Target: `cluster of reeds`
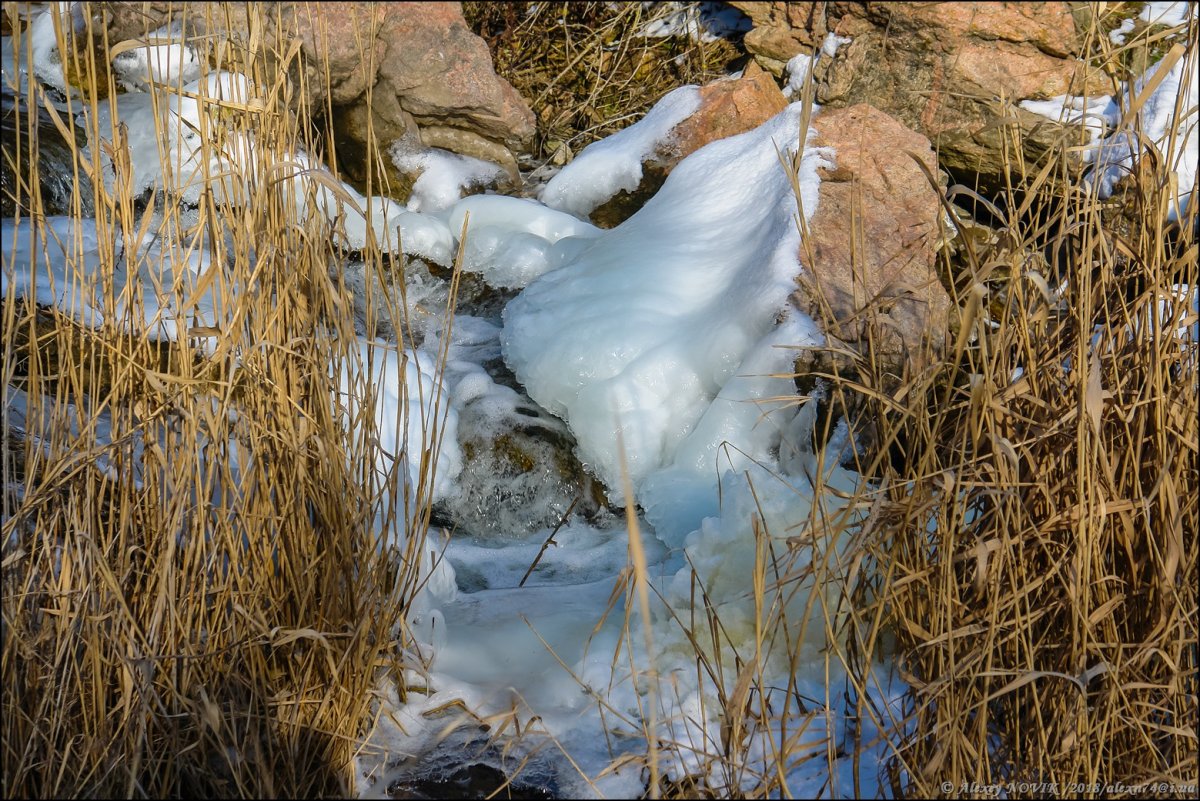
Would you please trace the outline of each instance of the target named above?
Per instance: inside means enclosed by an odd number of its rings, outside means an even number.
[[[1200,362],[1196,300],[1198,211],[1194,198],[1179,219],[1171,219],[1179,186],[1172,169],[1186,143],[1180,138],[1144,151],[1115,195],[1104,201],[1088,188],[1078,133],[1070,132],[1042,164],[1023,162],[1017,126],[1008,126],[1009,185],[998,196],[983,198],[961,185],[942,192],[947,215],[962,221],[966,208],[992,228],[986,241],[965,237],[941,255],[956,309],[946,352],[915,360],[929,366],[899,373],[882,368],[868,345],[848,369],[827,374],[834,411],[857,419],[870,449],[857,467],[871,481],[870,570],[857,616],[882,615],[911,691],[889,766],[892,791],[910,797],[1055,797],[1191,796],[1198,782],[1198,583]],[[1193,53],[1200,39],[1194,17],[1171,60]],[[1121,111],[1142,142],[1137,115],[1144,93]],[[1186,69],[1175,118],[1186,119],[1187,82],[1196,76]]]
[[[98,299],[105,321],[96,328],[16,297],[19,236],[2,244],[10,289],[0,301],[0,376],[6,416],[3,458],[3,708],[0,756],[5,797],[122,796],[270,797],[345,796],[354,790],[354,758],[377,710],[374,694],[383,673],[414,665],[402,623],[419,578],[411,568],[428,524],[428,482],[402,493],[404,466],[383,477],[375,469],[380,451],[397,449],[373,436],[371,391],[357,376],[355,327],[349,295],[330,272],[345,256],[335,247],[330,220],[299,203],[278,170],[299,152],[317,153],[302,89],[286,75],[299,48],[263,45],[265,28],[284,29],[278,10],[256,3],[207,9],[210,37],[203,42],[207,73],[229,68],[248,76],[252,98],[201,98],[201,157],[187,164],[172,163],[165,142],[157,152],[130,153],[125,124],[101,125],[102,112],[118,95],[107,61],[120,48],[88,14],[79,28],[64,14],[54,27],[72,89],[61,111],[40,84],[18,97],[3,155],[18,187],[7,201],[47,250],[66,252],[67,292]],[[75,181],[66,213],[75,218],[68,234],[48,226],[39,155],[54,127],[63,132]],[[113,291],[113,276],[125,270],[166,275],[177,305],[169,320],[184,335],[162,342],[143,321],[143,298]],[[166,187],[147,196],[133,191],[131,160],[161,158]],[[210,292],[228,312],[207,330],[191,313],[191,293]],[[188,255],[207,246],[214,258],[196,286],[179,278]],[[84,265],[82,220],[93,207],[99,251],[95,268]],[[216,158],[237,137],[253,138],[254,159]],[[176,192],[188,180],[203,182],[197,207],[183,208]],[[151,87],[156,109],[183,91],[178,83]],[[25,36],[25,10],[5,4],[15,39]],[[389,529],[408,532],[403,554],[381,541]],[[175,237],[176,246],[148,250],[140,245],[156,237]],[[344,373],[363,398],[352,404],[338,382]],[[75,118],[92,145],[85,149],[71,130]],[[371,269],[383,269],[378,252],[362,254]],[[405,494],[407,506],[382,502]],[[222,175],[204,167],[233,164]]]

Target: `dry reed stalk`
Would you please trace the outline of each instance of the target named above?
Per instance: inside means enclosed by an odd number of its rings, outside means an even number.
[[[957,275],[960,335],[954,348],[921,374],[889,375],[870,357],[857,360],[855,375],[831,374],[836,408],[872,421],[875,453],[859,467],[887,492],[872,524],[884,535],[873,547],[881,572],[869,589],[899,641],[900,656],[913,690],[911,716],[891,767],[893,791],[917,797],[980,796],[1000,785],[1013,797],[1191,796],[1197,783],[1197,530],[1200,526],[1196,314],[1177,298],[1181,283],[1196,287],[1197,204],[1177,223],[1166,218],[1173,185],[1166,159],[1146,154],[1118,195],[1104,202],[1085,191],[1067,142],[1043,164],[1023,164],[1013,130],[1009,189],[996,198],[999,237],[985,249],[968,248],[945,272]],[[1198,46],[1194,19],[1186,32],[1187,48]]]
[[[370,399],[358,404],[362,419],[348,420],[337,382],[358,347],[347,292],[329,280],[330,267],[344,261],[321,214],[303,214],[271,168],[299,151],[320,152],[307,123],[309,112],[283,74],[298,55],[286,40],[272,50],[263,45],[265,29],[283,29],[278,10],[251,4],[210,8],[209,28],[245,32],[209,42],[208,70],[237,69],[255,86],[254,103],[206,101],[201,162],[235,136],[253,136],[260,156],[238,176],[206,174],[198,210],[186,216],[169,196],[184,178],[165,163],[167,189],[143,203],[128,180],[131,159],[121,129],[101,130],[100,110],[118,94],[103,58],[116,48],[88,18],[82,31],[61,23],[56,30],[75,88],[58,120],[66,128],[77,114],[96,146],[87,151],[69,138],[76,181],[71,203],[77,221],[94,204],[100,253],[95,271],[69,257],[68,276],[80,292],[108,280],[145,233],[188,231],[188,241],[214,249],[213,292],[236,311],[224,322],[212,354],[187,341],[162,343],[122,323],[142,319],[141,298],[93,330],[64,314],[5,297],[1,302],[5,415],[22,399],[30,432],[6,426],[3,460],[3,780],[5,797],[114,796],[344,796],[354,788],[353,760],[371,723],[377,684],[387,671],[399,671],[405,610],[417,588],[416,560],[428,524],[433,465],[422,464],[422,479],[403,508],[381,508],[404,482],[402,465],[382,479],[374,469],[379,449]],[[15,206],[37,232],[47,216],[40,188],[38,113],[49,105],[40,88],[18,115],[18,138],[4,152],[20,181]],[[389,518],[409,535],[400,554],[385,547],[375,520]],[[166,267],[179,267],[185,252],[165,249]],[[158,104],[179,87],[160,86],[152,95]],[[90,198],[82,198],[82,175],[92,177]],[[5,242],[5,270],[17,266]],[[184,315],[175,319],[181,331],[194,323]],[[380,271],[381,255],[364,255]]]

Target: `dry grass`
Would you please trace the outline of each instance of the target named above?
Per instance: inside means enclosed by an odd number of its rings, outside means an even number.
[[[645,10],[642,3],[564,2],[464,2],[464,14],[472,29],[489,43],[498,75],[508,80],[530,103],[538,124],[532,155],[539,161],[554,158],[561,147],[560,160],[581,151],[588,144],[624,128],[644,115],[665,93],[683,84],[708,82],[725,74],[728,66],[745,55],[723,38],[712,42],[693,42],[682,36],[662,39],[636,37],[637,30],[670,11],[664,4]]]
[[[381,509],[404,468],[382,478],[373,468],[381,444],[370,437],[371,402],[348,405],[336,381],[356,348],[349,297],[329,280],[330,267],[344,258],[331,244],[330,223],[318,214],[302,215],[270,166],[303,149],[313,153],[304,108],[269,63],[285,69],[295,50],[265,54],[256,38],[274,10],[224,8],[246,36],[211,42],[209,69],[236,67],[252,80],[260,106],[206,101],[206,111],[225,132],[204,131],[203,160],[230,135],[254,136],[262,156],[243,175],[203,175],[205,187],[226,186],[225,205],[206,190],[196,211],[184,212],[161,191],[146,203],[129,188],[124,130],[101,130],[97,112],[118,93],[95,54],[112,52],[101,31],[59,26],[60,52],[76,54],[65,67],[80,91],[61,118],[79,116],[99,148],[71,148],[76,175],[91,175],[100,252],[94,273],[72,255],[67,276],[86,292],[124,266],[141,234],[187,230],[186,241],[212,245],[217,257],[207,279],[235,310],[222,321],[215,354],[187,342],[158,344],[139,325],[141,300],[95,329],[7,296],[0,303],[6,433],[3,457],[3,781],[5,797],[124,796],[345,796],[353,789],[353,760],[374,713],[373,693],[383,672],[401,668],[404,612],[416,588],[415,554],[428,521],[428,482],[421,483],[406,511]],[[24,110],[4,154],[19,182],[13,205],[41,236],[48,232],[40,193],[37,114]],[[382,548],[376,513],[412,530],[403,555]],[[106,189],[101,149],[112,153],[116,181]],[[183,331],[193,324],[184,302],[175,321]],[[5,271],[16,269],[11,242],[5,242]],[[164,250],[168,268],[180,266],[181,252]],[[41,89],[29,101],[35,110],[47,106]],[[152,95],[164,103],[173,88],[161,85]],[[11,415],[26,398],[23,427]],[[85,201],[75,181],[76,218]],[[366,420],[350,420],[348,408],[361,408]],[[184,179],[168,172],[168,189]]]
[[[830,375],[823,439],[839,414],[867,422],[856,469],[871,480],[837,512],[814,506],[809,528],[849,538],[841,557],[755,529],[758,557],[748,580],[760,646],[728,663],[711,655],[730,647],[718,612],[700,601],[684,624],[697,646],[696,671],[712,679],[724,726],[713,755],[723,786],[754,785],[753,796],[790,793],[785,774],[754,775],[747,734],[783,714],[792,717],[772,751],[783,759],[837,761],[832,739],[813,747],[812,725],[839,692],[852,695],[858,716],[904,733],[888,764],[893,792],[910,796],[967,795],[964,786],[1013,783],[1008,795],[1144,795],[1135,788],[1166,781],[1158,795],[1184,795],[1197,784],[1197,563],[1200,352],[1174,331],[1197,320],[1181,303],[1162,305],[1177,284],[1197,285],[1197,206],[1179,223],[1165,219],[1171,183],[1162,159],[1147,157],[1118,197],[1102,202],[1082,191],[1068,141],[1043,164],[1024,164],[1014,141],[1012,186],[996,199],[996,241],[942,254],[958,308],[948,352],[927,357],[922,372],[890,370],[868,349]],[[418,581],[414,566],[429,514],[426,483],[409,507],[407,550],[389,556],[374,529],[389,489],[373,469],[380,444],[347,418],[333,379],[355,345],[347,296],[326,277],[338,259],[324,218],[300,218],[264,165],[309,149],[308,110],[285,102],[286,87],[245,41],[213,44],[213,65],[237,63],[260,89],[262,110],[222,112],[237,133],[252,133],[273,156],[242,184],[249,195],[233,207],[202,201],[192,232],[221,249],[221,290],[238,296],[238,314],[214,356],[190,344],[164,345],[110,323],[96,330],[5,297],[0,308],[5,409],[27,392],[29,420],[53,419],[37,441],[8,425],[3,450],[3,777],[5,797],[79,795],[346,795],[381,671],[403,668],[403,616]],[[727,53],[676,75],[659,51],[675,44],[630,39],[641,5],[545,4],[526,17],[522,6],[466,4],[469,17],[492,43],[500,71],[535,103],[542,158],[564,143],[573,150],[618,127],[678,83],[703,80]],[[771,647],[800,671],[811,626],[835,643],[823,656],[826,671],[847,670],[848,685],[784,709],[767,704],[772,674],[759,656]],[[117,266],[115,242],[180,215],[160,194],[150,216],[129,192],[92,181],[104,276]],[[84,94],[72,107],[94,129],[97,110],[117,93],[93,55],[111,46],[88,29],[71,70]],[[25,114],[11,154],[21,216],[40,219],[37,119]],[[913,689],[906,720],[891,721],[868,701],[869,665],[894,653]],[[682,798],[718,792],[695,778],[657,781],[666,750],[685,744],[650,742],[647,794]],[[826,586],[828,602],[793,619],[784,600],[804,586]],[[645,615],[646,567],[628,571],[629,621]],[[80,175],[100,175],[101,159],[72,150]],[[126,163],[117,132],[91,131],[114,143],[117,165]],[[82,426],[64,418],[68,403],[84,410]],[[268,13],[252,5],[249,34]],[[947,206],[970,195],[951,188]]]
[[[875,447],[858,466],[879,491],[871,525],[877,530],[869,592],[899,639],[901,664],[913,689],[907,732],[889,767],[893,791],[909,796],[988,795],[988,787],[1007,786],[1010,797],[1194,796],[1197,780],[1197,564],[1200,353],[1195,335],[1196,312],[1177,298],[1179,284],[1197,285],[1197,204],[1179,222],[1167,220],[1174,180],[1162,155],[1146,154],[1117,196],[1102,202],[1081,188],[1081,167],[1071,161],[1069,140],[1043,164],[1024,164],[1012,131],[1010,188],[994,199],[996,238],[984,247],[966,241],[956,257],[945,251],[945,273],[956,277],[953,347],[920,373],[888,371],[866,349],[849,372],[829,374],[836,414],[855,414]],[[945,195],[963,201],[973,193],[954,186]],[[1189,48],[1199,41],[1194,20],[1186,32]]]

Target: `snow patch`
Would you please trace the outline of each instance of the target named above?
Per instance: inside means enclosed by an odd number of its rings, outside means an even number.
[[[1022,108],[1062,123],[1080,123],[1088,132],[1092,146],[1083,153],[1084,160],[1091,165],[1084,182],[1103,198],[1109,197],[1119,182],[1130,173],[1148,145],[1157,149],[1176,176],[1177,190],[1167,216],[1173,220],[1183,216],[1191,200],[1200,150],[1200,85],[1196,78],[1198,50],[1193,43],[1167,73],[1159,75],[1167,65],[1160,60],[1117,96],[1090,99],[1066,95],[1047,101],[1021,101]],[[1131,120],[1124,119],[1123,110],[1149,86],[1161,77],[1160,81]]]
[[[650,157],[658,146],[668,141],[673,128],[699,109],[701,101],[698,87],[682,86],[668,93],[638,122],[613,135],[589,145],[544,186],[540,199],[544,204],[582,218],[622,190],[633,192],[642,181],[642,162]]]
[[[432,213],[447,209],[462,197],[464,191],[470,188],[483,186],[501,177],[505,170],[498,164],[436,148],[415,148],[401,139],[390,148],[389,154],[397,168],[403,171],[419,172],[407,204],[408,211]]]

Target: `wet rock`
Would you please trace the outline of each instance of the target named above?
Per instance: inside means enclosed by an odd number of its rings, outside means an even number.
[[[387,767],[381,780],[386,782],[386,797],[397,799],[554,799],[559,792],[554,772],[543,755],[529,753],[529,746],[511,737],[493,739],[488,724],[454,726],[450,724],[436,743],[423,752]],[[448,721],[450,713],[433,715],[433,720]]]
[[[745,132],[757,127],[785,109],[788,102],[770,75],[752,61],[738,78],[728,78],[714,81],[699,88],[701,100],[698,111],[674,127],[668,137],[643,164],[643,180],[634,192],[623,191],[592,212],[590,220],[602,227],[612,227],[630,217],[659,189],[672,169],[687,156],[709,143]]]
[[[396,782],[388,787],[388,797],[395,799],[516,799],[554,799],[554,795],[546,789],[512,781],[500,770],[485,763],[474,762],[457,766],[439,775]]]
[[[66,142],[52,119],[44,109],[22,108],[13,96],[4,93],[0,98],[0,206],[0,217],[7,219],[15,217],[18,209],[17,198],[21,198],[21,213],[30,214],[31,202],[27,187],[19,187],[17,175],[12,169],[13,164],[28,164],[31,152],[36,154],[40,201],[38,211],[49,216],[73,214],[73,197],[77,188],[81,204],[80,212],[85,217],[94,216],[94,199],[91,181],[81,170],[77,178],[74,166],[75,150],[86,143],[86,133],[77,126],[70,126],[75,138],[74,144]],[[36,114],[36,124],[30,127],[28,114]]]
[[[747,48],[771,70],[798,53],[816,50],[829,32],[852,39],[832,57],[822,57],[813,68],[817,102],[828,107],[846,107],[864,102],[877,107],[928,137],[936,146],[941,166],[962,179],[977,179],[984,190],[1001,186],[1013,156],[1005,156],[1006,146],[1017,141],[1031,164],[1060,142],[1062,128],[1016,106],[1020,100],[1047,98],[1067,93],[1101,95],[1112,91],[1110,79],[1075,58],[1082,46],[1070,3],[870,3],[834,2],[798,9],[786,4],[741,4],[757,25],[746,37]]]
[[[469,403],[460,413],[465,468],[458,479],[459,493],[445,510],[457,532],[486,541],[519,539],[537,531],[557,526],[568,513],[593,521],[609,507],[603,486],[589,475],[575,455],[575,440],[565,425],[522,395],[524,405],[517,405],[516,412],[499,423],[488,419],[488,411]]]
[[[935,159],[929,140],[876,108],[861,104],[847,108],[823,110],[813,121],[817,145],[832,147],[836,153],[836,168],[822,170],[818,208],[810,221],[800,260],[807,267],[798,280],[800,288],[793,298],[795,305],[819,321],[832,339],[862,351],[868,323],[877,324],[884,337],[876,343],[876,355],[898,375],[905,361],[918,365],[927,344],[937,351],[943,344],[951,301],[937,274],[937,252],[942,240],[941,207],[937,193],[913,156],[934,172]],[[816,351],[809,353],[807,369],[828,369],[818,361],[826,357]]]

